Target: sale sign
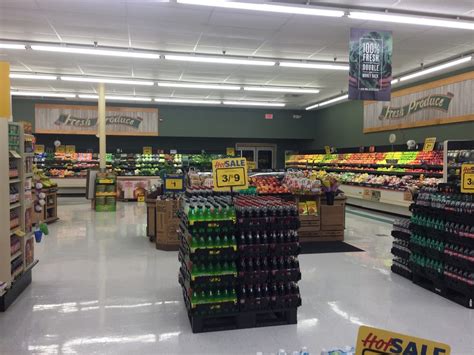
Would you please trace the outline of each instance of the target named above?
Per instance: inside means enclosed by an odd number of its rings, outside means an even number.
[[[248,170],[246,158],[240,157],[238,158],[230,158],[214,160],[212,162],[213,179],[214,187],[214,191],[229,191],[232,189],[248,189]]]
[[[349,60],[349,99],[354,100],[390,101],[391,95],[392,65],[392,50],[393,44],[392,33],[388,31],[369,30],[356,28],[351,29]]]
[[[450,355],[450,346],[445,344],[424,339],[410,336],[389,331],[365,326],[360,326],[358,334],[355,355],[370,355],[381,354],[386,355],[390,354],[411,355]]]

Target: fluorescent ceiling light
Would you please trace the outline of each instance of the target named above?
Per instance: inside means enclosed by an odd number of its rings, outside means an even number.
[[[309,110],[327,105],[340,101],[347,99],[348,99],[348,95],[343,95],[326,101],[321,102],[317,104],[307,107],[306,110]]]
[[[14,73],[10,73],[10,78],[15,79],[23,79],[42,80],[57,80],[57,76],[51,75],[38,75],[32,74]]]
[[[195,55],[164,55],[166,60],[180,61],[199,62],[205,63],[226,64],[244,65],[267,66],[271,66],[275,65],[275,61],[261,60],[246,59],[223,57],[214,57]]]
[[[13,91],[12,90],[11,95],[16,96],[28,96],[49,97],[54,97],[71,98],[75,98],[77,94],[65,93],[47,92],[43,92],[23,91]]]
[[[120,84],[151,86],[155,85],[153,81],[136,80],[118,79],[109,78],[91,77],[86,77],[66,76],[60,76],[61,80],[68,81],[82,82],[97,83]]]
[[[182,83],[162,82],[158,82],[158,86],[163,87],[185,88],[207,89],[228,90],[240,90],[240,86],[232,85],[227,85],[209,84],[187,83]]]
[[[224,106],[225,105],[230,105],[249,106],[254,106],[273,107],[285,107],[286,103],[274,103],[266,102],[246,101],[223,101]]]
[[[417,77],[422,76],[438,71],[454,66],[471,61],[472,60],[472,56],[468,56],[442,64],[431,67],[405,76],[400,77],[400,82],[412,79]]]
[[[99,97],[98,95],[88,94],[79,94],[78,97],[82,99],[98,99]]]
[[[333,63],[335,64],[327,63],[322,63],[300,62],[281,62],[278,64],[282,67],[302,68],[307,69],[318,69],[337,70],[341,70],[348,71],[349,69],[349,65],[347,64],[339,64]]]
[[[112,50],[92,48],[73,47],[65,46],[41,45],[31,45],[31,49],[41,51],[56,52],[63,53],[84,54],[91,55],[106,56],[125,57],[129,58],[152,59],[159,59],[161,55],[154,53],[143,52],[139,52],[124,50]]]
[[[392,85],[399,83],[400,79],[399,78],[395,78],[397,79],[393,79],[391,82],[391,86]]]
[[[163,98],[154,98],[155,103],[156,102],[171,103],[178,103],[199,104],[208,104],[217,105],[221,104],[221,101],[215,100],[204,100],[184,99]]]
[[[367,20],[371,21],[386,22],[408,24],[416,25],[429,26],[450,28],[461,29],[474,30],[474,22],[461,21],[457,20],[449,20],[438,18],[433,18],[417,16],[410,16],[395,14],[374,13],[366,12],[354,12],[350,11],[349,17],[353,19]]]
[[[151,102],[152,100],[153,99],[144,97],[126,96],[110,96],[107,95],[104,97],[108,100],[130,101],[136,101]]]
[[[242,88],[246,91],[265,92],[274,92],[291,93],[312,94],[317,94],[321,91],[320,90],[311,88],[305,89],[306,88],[288,87],[274,87],[270,86],[262,87],[257,87],[249,86]]]
[[[23,44],[4,43],[3,43],[0,43],[0,48],[3,49],[26,49],[25,45]]]
[[[219,0],[177,0],[178,3],[195,5],[219,7],[226,8],[246,10],[260,11],[282,13],[317,16],[340,17],[344,16],[344,11],[336,10],[330,10],[314,8],[310,6],[301,7],[257,3],[253,3]]]

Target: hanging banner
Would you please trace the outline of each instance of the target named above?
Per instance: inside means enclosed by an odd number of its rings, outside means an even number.
[[[474,121],[474,97],[472,93],[474,89],[474,71],[461,74],[396,91],[392,95],[390,103],[374,102],[365,102],[364,107],[364,133],[419,127],[452,123]]]
[[[353,28],[351,30],[349,60],[350,71],[349,76],[349,100],[355,100],[390,101],[391,93],[393,40],[391,31],[381,31]]]
[[[35,133],[58,134],[73,134],[96,135],[98,131],[98,115],[97,106],[69,105],[35,104]],[[106,130],[108,135],[145,136],[158,136],[158,109],[151,108],[106,107]]]

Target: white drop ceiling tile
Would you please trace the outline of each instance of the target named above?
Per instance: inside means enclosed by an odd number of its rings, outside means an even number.
[[[207,7],[172,6],[172,4],[162,4],[154,2],[147,3],[135,3],[127,7],[127,15],[129,23],[154,21],[156,23],[162,23],[164,22],[169,24],[174,23],[177,28],[182,24],[190,25],[191,24],[199,24],[206,23],[208,19],[212,9]]]
[[[203,74],[187,74],[185,73],[182,77],[183,82],[184,81],[190,81],[203,82],[211,80],[214,82],[220,82],[229,77],[225,74],[214,74],[211,78],[209,75]]]
[[[124,1],[108,0],[99,0],[101,1],[93,0],[67,1],[58,0],[38,0],[37,3],[39,7],[45,14],[60,13],[66,14],[89,15],[123,16],[125,16],[127,8]]]
[[[262,41],[258,39],[235,37],[226,37],[218,33],[210,35],[204,34],[199,38],[199,45],[204,47],[208,46],[212,47],[229,48],[235,48],[253,50],[257,49],[261,45]]]
[[[206,35],[217,35],[231,39],[235,38],[239,38],[255,40],[262,41],[269,39],[275,34],[274,30],[270,29],[258,29],[258,31],[252,28],[229,26],[225,25],[216,25],[208,24],[203,33]]]
[[[215,9],[212,13],[209,20],[209,24],[215,26],[228,26],[240,28],[272,30],[276,30],[284,24],[291,15],[279,14],[269,14],[257,13],[250,11],[229,11],[226,9]]]

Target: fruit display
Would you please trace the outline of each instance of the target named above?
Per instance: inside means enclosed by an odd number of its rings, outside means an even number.
[[[438,177],[442,176],[443,155],[441,151],[421,152],[423,151],[409,151],[405,152],[358,153],[334,154],[320,154],[292,155],[288,156],[286,163],[287,167],[299,168],[303,169],[312,168],[334,172],[365,172],[377,174],[402,175],[406,174]]]
[[[308,171],[293,171],[291,172],[287,172],[283,180],[283,183],[292,194],[321,194],[321,180],[317,175],[312,172]]]
[[[250,185],[256,187],[258,194],[286,194],[290,192],[288,188],[282,184],[282,183],[276,176],[268,175],[263,176],[256,176],[250,177]]]

